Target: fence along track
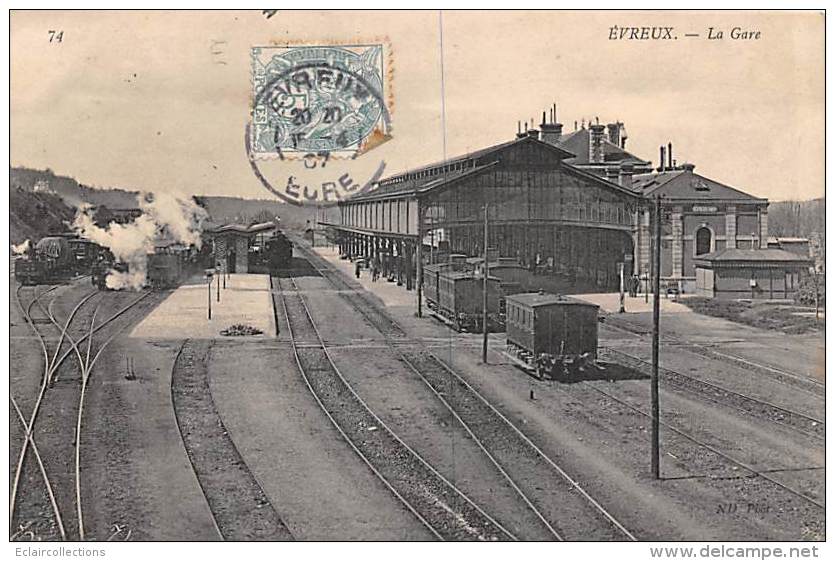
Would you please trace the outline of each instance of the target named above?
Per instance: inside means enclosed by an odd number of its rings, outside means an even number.
[[[516,540],[517,538],[474,503],[403,441],[368,407],[338,370],[321,338],[305,301],[291,277],[288,281],[295,291],[291,299],[281,285],[284,279],[279,280],[279,296],[288,325],[298,368],[314,399],[343,438],[375,475],[416,518],[438,539]],[[358,412],[354,419],[346,418],[354,413],[346,412],[346,400],[355,402],[354,412]],[[305,341],[300,345],[301,331],[307,336],[315,336],[315,342]],[[459,512],[455,511],[449,503],[457,504]],[[372,424],[380,430],[369,431]],[[364,430],[361,436],[355,433],[359,430]],[[337,387],[328,387],[329,382]]]
[[[503,469],[492,454],[488,453],[484,441],[491,438],[491,431],[506,431],[545,462],[549,469],[555,471],[569,487],[580,495],[592,509],[618,537],[636,541],[636,537],[630,532],[574,479],[539,448],[519,429],[476,390],[443,361],[437,358],[431,351],[424,349],[417,353],[403,349],[398,343],[407,337],[405,330],[393,320],[380,311],[361,294],[353,291],[339,293],[385,336],[405,364],[411,368],[455,416],[512,486],[557,539],[564,539],[561,533],[548,522],[529,497],[525,495],[507,472],[517,466],[510,462]],[[438,368],[456,380],[458,385],[473,396],[484,410],[490,430],[484,420],[467,423],[460,415],[464,408],[473,408],[462,395],[456,410],[446,398],[442,397],[443,389],[437,376]],[[339,274],[326,268],[317,270],[334,284],[338,283],[351,288]],[[455,397],[455,392],[449,392],[449,399]],[[535,463],[527,469],[537,469]],[[311,254],[305,247],[305,253]],[[430,373],[435,370],[435,377]],[[476,433],[482,434],[480,439]]]

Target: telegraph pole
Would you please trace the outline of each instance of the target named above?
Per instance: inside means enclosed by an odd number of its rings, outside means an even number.
[[[423,268],[423,211],[420,199],[417,199],[417,228],[416,261],[416,285],[417,307],[417,317],[422,317],[422,302]]]
[[[654,293],[653,306],[652,358],[651,395],[652,406],[651,410],[652,418],[652,455],[651,462],[652,474],[655,479],[660,479],[659,438],[659,368],[660,304],[660,264],[661,242],[661,226],[662,210],[660,196],[656,196],[655,205],[655,211],[653,255],[653,289]]]
[[[489,206],[485,202],[484,209],[484,256],[483,279],[483,331],[482,358],[482,363],[487,364],[488,336],[488,278],[489,274],[488,251],[488,216]]]

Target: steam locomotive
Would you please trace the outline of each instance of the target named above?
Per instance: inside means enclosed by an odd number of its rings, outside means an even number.
[[[145,285],[156,290],[174,288],[195,272],[203,270],[208,264],[204,252],[198,252],[195,248],[177,244],[157,245],[152,253],[147,256]],[[105,249],[101,254],[100,259],[91,267],[91,283],[101,290],[108,290],[107,278],[112,272],[121,273],[130,273],[130,268],[128,264],[114,259],[113,255],[110,251]]]

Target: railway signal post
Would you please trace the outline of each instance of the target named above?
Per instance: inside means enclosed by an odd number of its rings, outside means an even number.
[[[652,437],[651,460],[652,475],[656,479],[660,479],[659,438],[659,340],[660,330],[659,326],[660,318],[660,260],[661,238],[661,223],[662,215],[661,200],[658,195],[655,200],[653,247],[653,318],[651,394]]]

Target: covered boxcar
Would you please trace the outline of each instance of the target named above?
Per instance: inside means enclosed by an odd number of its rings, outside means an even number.
[[[581,300],[541,292],[516,294],[507,297],[506,331],[507,335],[507,354],[520,366],[536,374],[540,379],[546,375],[552,379],[560,379],[596,360],[598,339],[598,306]]]
[[[15,276],[22,284],[31,285],[63,280],[72,276],[75,270],[74,266],[75,258],[66,239],[59,236],[50,236],[41,239],[22,257],[15,261]]]
[[[455,270],[455,265],[449,264],[428,265],[424,269],[424,285],[427,305],[435,315],[459,331],[481,331],[481,320],[483,312],[483,278],[471,272]],[[487,319],[488,329],[500,328],[499,304],[500,292],[499,279],[491,276],[488,280],[488,315]]]

